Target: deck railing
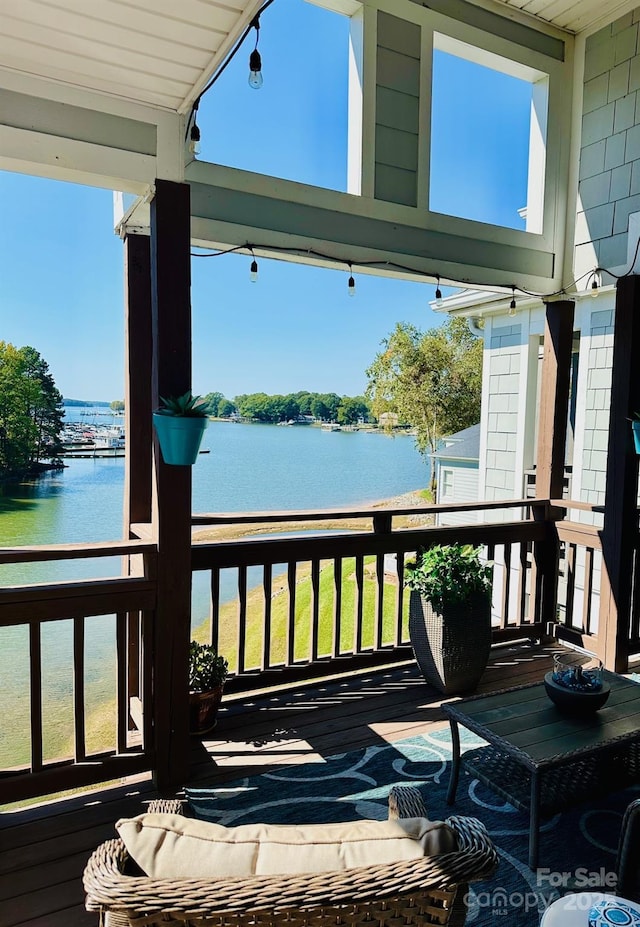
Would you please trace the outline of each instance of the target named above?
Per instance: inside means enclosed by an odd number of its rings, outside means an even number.
[[[192,571],[207,574],[211,605],[202,632],[231,661],[230,691],[240,691],[396,662],[410,656],[407,620],[409,595],[403,584],[405,562],[419,547],[456,542],[477,545],[494,565],[493,642],[541,637],[550,631],[597,653],[597,611],[601,549],[598,526],[551,518],[554,509],[586,508],[580,503],[530,499],[450,506],[301,512],[236,513],[193,516],[196,534],[208,527],[217,539],[193,542]],[[0,549],[0,564],[122,557],[126,574],[108,578],[0,588],[0,630],[21,629],[27,665],[2,667],[24,681],[22,723],[28,756],[18,763],[0,763],[0,803],[101,782],[155,768],[153,667],[157,546],[150,540],[107,543]],[[65,629],[71,696],[57,739],[50,738],[51,708],[47,701],[48,631],[53,625]],[[93,630],[109,615],[113,669],[104,668],[100,692],[107,706],[110,734],[96,737],[93,705],[89,697],[89,640]],[[631,649],[640,641],[639,597],[635,583],[629,637]],[[466,524],[419,524],[415,519],[441,520],[466,512]],[[230,540],[231,526],[243,525],[244,536]]]
[[[0,771],[0,802],[4,803],[105,781],[152,769],[154,764],[151,718],[151,663],[155,598],[155,545],[137,542],[117,542],[101,544],[61,545],[46,547],[0,549],[0,565],[125,556],[131,575],[104,579],[0,588],[0,629],[12,629],[22,637],[23,648],[16,654],[3,653],[3,685],[8,691],[13,683],[21,689],[22,699],[4,701],[3,741],[10,757],[19,742],[22,759],[18,764],[5,760]],[[114,656],[93,670],[93,680],[88,679],[89,644],[99,623],[102,647]],[[51,702],[50,671],[55,665],[61,697]],[[99,708],[90,695],[91,685],[101,695]],[[51,641],[51,626],[56,626],[55,642]]]
[[[192,569],[209,573],[211,608],[203,633],[230,661],[235,689],[266,685],[270,676],[282,681],[309,675],[320,676],[349,666],[387,663],[409,655],[407,623],[409,595],[403,584],[405,560],[419,547],[456,542],[483,546],[487,558],[495,563],[493,607],[494,642],[515,637],[540,637],[544,628],[531,582],[535,582],[535,546],[545,539],[544,521],[521,517],[535,506],[544,511],[544,502],[517,501],[414,508],[213,514],[193,516],[193,524],[199,528],[242,525],[253,533],[297,528],[296,536],[245,538],[239,540],[195,543],[192,550]],[[394,519],[409,515],[416,519],[468,512],[471,519],[500,510],[503,518],[513,509],[519,520],[449,526],[394,527]],[[317,528],[317,523],[332,526],[321,533],[300,533],[300,527]],[[353,531],[354,520],[369,522]]]

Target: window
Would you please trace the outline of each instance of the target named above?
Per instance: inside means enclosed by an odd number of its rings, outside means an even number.
[[[544,73],[442,34],[434,33],[429,201],[431,211],[506,227],[536,232],[542,232],[548,81]]]

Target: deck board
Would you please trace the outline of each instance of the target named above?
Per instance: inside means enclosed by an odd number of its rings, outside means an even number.
[[[218,725],[207,740],[193,742],[190,782],[220,784],[241,776],[256,775],[283,764],[321,762],[335,753],[391,742],[446,725],[440,706],[444,698],[424,682],[414,662],[383,671],[372,672],[276,693],[262,693],[225,701]],[[97,845],[114,835],[113,824],[118,818],[138,814],[155,794],[151,781],[139,776],[135,780],[40,805],[0,813],[0,922],[3,927],[96,927],[97,917],[84,911],[81,879],[86,859]],[[478,691],[485,692],[540,680],[551,665],[553,647],[515,646],[495,649]]]

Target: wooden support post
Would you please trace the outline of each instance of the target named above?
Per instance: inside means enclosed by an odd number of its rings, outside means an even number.
[[[546,304],[546,311],[540,398],[536,468],[536,497],[541,499],[562,498],[563,487],[573,333],[574,301],[558,301]],[[543,579],[539,585],[542,602],[536,610],[544,626],[556,622],[557,598],[557,578],[559,546],[555,523],[563,512],[556,507],[548,507],[547,513],[536,506],[534,518],[544,518],[547,523],[547,540],[534,544],[534,571]]]
[[[125,383],[125,414],[126,430],[124,512],[124,537],[131,538],[130,525],[134,523],[150,523],[152,519],[152,408],[152,340],[150,242],[149,237],[133,235],[125,239],[125,290],[126,294],[125,353],[126,372]]]
[[[636,275],[619,280],[616,297],[611,396],[608,445],[604,524],[602,534],[602,563],[598,633],[600,647],[599,654],[608,669],[625,673],[628,668],[628,640],[631,615],[631,595],[635,546],[637,541],[637,527],[638,457],[635,453],[629,418],[640,409],[640,379],[637,366],[640,349],[640,277]]]
[[[158,547],[157,599],[154,657],[154,713],[157,762],[155,781],[158,789],[170,789],[184,784],[189,773],[188,673],[191,609],[191,467],[165,465],[155,438],[154,453],[156,491],[153,518]],[[190,191],[188,185],[157,179],[155,196],[151,203],[151,271],[153,354],[153,406],[157,404],[160,396],[180,395],[191,388],[190,224]]]

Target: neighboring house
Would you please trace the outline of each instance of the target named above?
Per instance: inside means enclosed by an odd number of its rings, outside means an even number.
[[[478,501],[478,493],[480,423],[444,438],[444,447],[435,456],[437,487],[436,500],[438,504]],[[448,525],[469,523],[470,515],[463,513],[439,514],[438,523]]]

